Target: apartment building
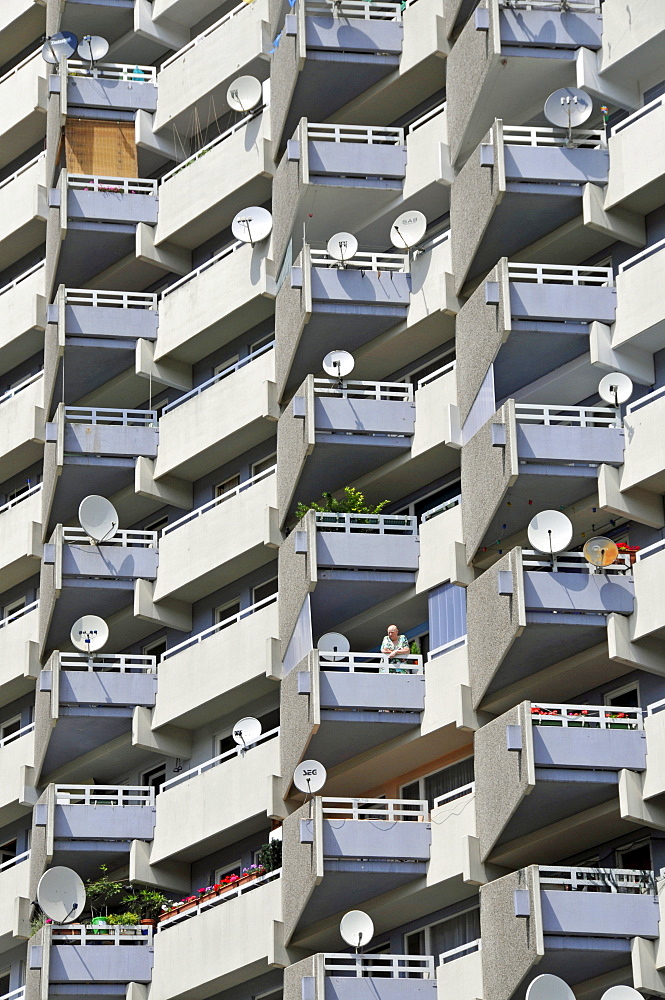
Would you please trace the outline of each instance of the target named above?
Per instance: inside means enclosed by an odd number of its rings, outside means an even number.
[[[665,997],[665,943],[660,934],[661,869],[665,868],[665,437],[665,6],[661,0],[213,0],[2,0],[0,25],[0,1000],[370,1000],[522,1000],[535,976],[553,972],[589,1000],[618,984]],[[41,876],[56,866],[74,870],[89,888],[76,922],[48,922],[35,901]],[[569,131],[548,122],[543,105],[554,90],[578,87],[593,101],[592,116]],[[556,554],[533,549],[528,525],[545,509],[566,514],[572,541]],[[109,499],[118,515],[112,533],[92,539],[78,507],[90,495]],[[73,623],[89,614],[106,621],[109,640],[91,656],[71,641]],[[375,934],[359,954],[340,934],[340,918],[357,908],[371,917]],[[390,241],[394,220],[423,213],[426,232],[409,248]],[[619,557],[600,571],[582,551],[593,535],[611,538]],[[598,392],[601,378],[617,371],[629,376],[633,389],[613,406]],[[237,236],[248,207],[270,212],[268,237]],[[295,774],[305,760],[326,769],[325,784],[307,796]],[[338,349],[353,355],[354,370],[341,378],[324,369],[324,356]],[[338,233],[355,236],[359,249],[340,263],[327,244]],[[399,658],[380,652],[390,623],[410,646]],[[349,486],[365,495],[361,513],[331,508]],[[88,35],[106,39],[109,51],[93,60],[74,46]],[[257,93],[249,107],[231,95],[242,76]]]

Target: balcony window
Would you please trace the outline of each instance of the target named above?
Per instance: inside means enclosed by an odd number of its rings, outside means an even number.
[[[8,967],[0,969],[0,996],[3,997],[10,992],[11,967]]]
[[[430,809],[444,797],[448,801],[467,795],[474,780],[474,760],[472,756],[457,763],[422,777],[402,787],[401,792],[401,797],[407,799],[427,799]]]
[[[261,728],[262,734],[266,734],[280,726],[280,710],[277,708],[258,717],[261,724]],[[234,739],[230,728],[223,734],[219,738],[217,753],[220,755],[234,749],[238,750],[238,745]]]
[[[0,868],[5,864],[15,858],[17,854],[17,839],[11,839],[0,845]],[[4,995],[1,991],[0,995]]]
[[[216,608],[214,612],[215,620],[215,624],[219,624],[239,614],[241,609],[239,597]]]
[[[442,956],[442,962],[477,949],[477,943],[480,938],[480,911],[478,906],[427,926],[406,936],[405,945],[406,955],[429,955]]]
[[[612,691],[606,694],[604,698],[604,704],[610,706],[640,708],[639,691],[639,686],[637,681]]]
[[[278,578],[275,577],[265,583],[257,586],[253,588],[252,597],[252,603],[255,604],[266,599],[274,594],[278,593]]]
[[[159,794],[160,787],[166,780],[166,763],[165,761],[143,773],[141,777],[141,785],[145,787],[149,787],[154,789],[155,795]]]
[[[142,647],[142,655],[147,656],[155,656],[157,663],[167,648],[167,641],[166,636],[164,636],[147,644]]]
[[[214,883],[220,883],[223,878],[231,876],[240,876],[242,865],[240,860],[238,860],[219,868],[214,871]]]
[[[636,842],[616,850],[616,864],[619,869],[633,869],[648,872],[653,871],[651,848],[649,839]]]
[[[5,743],[11,742],[11,737],[16,735],[21,729],[21,719],[20,715],[12,718],[1,724],[0,725],[0,745],[5,745]]]
[[[272,453],[272,454],[252,465],[252,478],[259,476],[262,474],[275,467],[277,459],[276,453]]]
[[[236,475],[216,485],[214,495],[215,499],[221,498],[234,491],[240,484],[240,475]]]

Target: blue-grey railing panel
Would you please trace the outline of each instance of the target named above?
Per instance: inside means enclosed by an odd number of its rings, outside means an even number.
[[[436,1000],[437,979],[408,978],[384,978],[374,977],[326,976],[324,1000]]]
[[[352,858],[430,860],[431,823],[405,821],[391,822],[380,820],[323,820],[323,853],[325,857],[338,858]]]
[[[370,176],[399,179],[404,178],[406,170],[406,146],[375,143],[334,142],[310,140],[308,144],[309,166],[309,174],[341,174],[349,176]]]
[[[144,672],[85,671],[60,671],[60,704],[107,705],[131,705],[154,706],[157,686],[157,675]]]
[[[118,222],[132,224],[144,223],[156,225],[158,213],[158,199],[155,195],[143,194],[125,194],[121,192],[77,189],[69,189],[67,211],[70,218],[80,220]]]
[[[157,339],[158,313],[150,309],[122,309],[107,307],[96,307],[80,305],[65,305],[65,331],[68,336],[92,336],[125,339],[132,338]]]
[[[120,946],[108,945],[53,945],[50,952],[49,979],[51,983],[115,983],[150,982],[153,962],[153,948],[146,945],[133,944]],[[90,992],[95,991],[92,985]]]
[[[418,569],[419,540],[416,536],[382,535],[328,532],[324,531],[317,531],[317,562],[320,567],[360,568],[402,571],[414,571]]]
[[[129,805],[117,806],[105,804],[100,798],[101,805],[76,804],[72,805],[56,805],[54,817],[54,834],[56,838],[91,840],[115,839],[120,840],[142,839],[148,840],[152,839],[155,822],[155,807],[144,805]]]
[[[397,55],[401,54],[403,41],[403,25],[396,21],[366,19],[362,18],[334,18],[330,16],[306,16],[306,48],[311,49],[351,52],[383,53]]]
[[[385,400],[354,398],[315,398],[315,427],[317,431],[334,431],[367,434],[373,433],[386,435],[393,434],[412,436],[415,428],[415,407],[414,403],[398,400]]]
[[[585,427],[561,425],[546,425],[517,423],[518,458],[532,461],[571,462],[600,464],[621,465],[624,460],[624,445],[625,439],[623,430],[612,427]]]
[[[583,572],[537,572],[525,571],[524,578],[525,608],[529,611],[543,611],[609,613],[631,614],[634,609],[634,585],[632,577]],[[561,619],[562,625],[566,619]]]
[[[62,554],[62,571],[64,576],[80,576],[99,577],[107,579],[119,578],[132,578],[155,579],[157,575],[158,555],[157,549],[150,548],[97,545],[70,545],[64,544]]]
[[[625,768],[642,772],[646,766],[646,738],[643,730],[615,730],[586,728],[580,723],[581,728],[538,725],[533,727],[533,740],[535,764],[541,766],[580,768],[584,769],[595,768],[614,770]]]
[[[424,710],[425,690],[425,675],[387,674],[348,672],[320,671],[320,708],[389,709],[408,711],[420,711]]]
[[[609,161],[608,149],[594,148],[567,148],[563,146],[531,146],[509,145],[507,141],[504,147],[506,179],[510,181],[531,181],[537,183],[559,182],[583,184],[588,182],[606,185],[608,179]],[[581,198],[582,192],[581,188],[579,192]]]
[[[68,105],[118,110],[142,110],[155,112],[157,104],[157,86],[147,82],[129,81],[68,76],[67,97]]]
[[[81,423],[68,423],[65,428],[64,439],[64,451],[70,454],[99,454],[107,456],[120,456],[131,457],[142,456],[153,457],[157,456],[158,436],[157,428],[141,426],[127,426],[97,423]]]
[[[552,284],[529,282],[514,282],[510,281],[510,310],[513,318],[573,320],[590,322],[594,320],[608,324],[615,322],[616,300],[616,288],[590,285]]]
[[[653,939],[658,937],[659,908],[657,898],[650,894],[541,890],[543,929],[546,934],[589,935],[607,937],[643,937]]]
[[[547,11],[517,9],[500,11],[500,33],[502,46],[543,46],[547,48],[568,48],[575,49],[582,47],[597,49],[601,48],[602,18],[599,14],[580,12],[561,12],[554,9]]]
[[[332,267],[328,268],[314,267],[311,272],[312,297],[314,301],[349,303],[349,312],[354,312],[354,307],[368,304],[379,305],[397,305],[406,307],[409,303],[410,285],[410,276],[402,272],[387,271],[380,272],[356,269]]]

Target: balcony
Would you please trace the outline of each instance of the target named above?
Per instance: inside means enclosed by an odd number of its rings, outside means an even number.
[[[47,196],[45,166],[45,153],[42,152],[0,182],[0,270],[3,270],[29,253],[45,242],[47,211]]]
[[[33,768],[35,753],[34,723],[30,723],[10,735],[0,739],[0,768],[4,777],[0,793],[0,823],[3,827],[28,814],[37,798],[37,793],[34,787],[34,773]]]
[[[461,494],[438,505],[425,513],[421,519],[420,532],[421,542],[417,583],[418,592],[426,592],[448,581],[465,585],[473,579],[466,565],[466,557],[462,521]]]
[[[574,696],[579,689],[579,664],[570,658],[606,641],[608,614],[630,615],[634,607],[634,585],[628,556],[622,556],[603,572],[595,572],[581,552],[558,553],[553,558],[516,547],[467,587],[467,624],[472,695],[474,707],[497,713],[516,704],[528,694],[539,697],[542,691],[552,691],[551,680],[546,667],[569,659],[568,670],[559,671],[556,678],[559,697]],[[607,652],[597,662],[593,658],[585,664],[585,686],[589,689],[607,679]],[[495,636],[491,646],[486,643],[488,630]]]
[[[624,421],[626,444],[623,467],[620,477],[620,487],[622,491],[637,487],[660,495],[665,489],[665,452],[657,435],[654,439],[653,430],[665,413],[665,389],[661,388],[656,389],[627,406]]]
[[[427,330],[427,344],[435,348],[454,337],[455,317],[460,310],[461,304],[454,291],[450,234],[449,229],[436,234],[424,242],[419,249],[423,251],[411,262],[411,280],[410,301],[406,326],[415,333]]]
[[[155,825],[155,792],[152,787],[99,785],[55,784],[47,787],[44,816],[40,814],[39,821],[45,821],[47,845],[52,845],[53,864],[73,864],[78,870],[97,871],[100,861],[107,861],[107,856],[114,855],[118,864],[122,864],[133,840],[151,841]]]
[[[657,600],[657,596],[661,575],[665,570],[665,542],[661,539],[656,542],[641,549],[636,555],[636,560],[633,570],[635,585],[635,613],[631,616],[629,633],[632,640],[639,640],[651,636],[659,640],[665,633],[665,615]]]
[[[275,466],[243,482],[237,487],[185,515],[164,529],[160,543],[160,566],[154,596],[156,602],[173,596],[191,603],[272,560],[281,538],[277,529],[276,493],[274,476]],[[209,543],[213,537],[217,540],[213,547]]]
[[[157,802],[157,822],[150,857],[151,866],[168,859],[196,860],[266,829],[267,820],[281,818],[283,805],[277,790],[282,788],[279,774],[279,728],[261,734],[258,740],[243,752],[240,748],[235,748],[179,774],[162,784]],[[189,817],[185,827],[180,820],[183,816]]]
[[[410,292],[409,258],[407,254],[359,252],[342,267],[325,252],[305,245],[296,265],[291,268],[290,280],[284,281],[277,295],[275,305],[276,343],[276,366],[279,396],[300,385],[307,375],[321,370],[322,359],[329,350],[343,348],[353,351],[407,318]]]
[[[275,396],[273,340],[227,368],[163,408],[159,423],[159,450],[154,473],[156,480],[166,475],[174,475],[193,482],[219,466],[221,453],[225,462],[233,460],[274,435],[279,409]]]
[[[19,942],[15,939],[28,937],[30,933],[29,913],[30,909],[30,850],[0,864],[0,954],[15,947]]]
[[[320,484],[325,481],[326,489],[333,492],[390,462],[410,453],[416,422],[416,411],[411,384],[318,378],[309,375],[282,414],[278,424],[277,447],[277,483],[279,507],[283,523],[293,514],[297,501],[316,496],[320,491]]]
[[[45,275],[45,262],[40,262],[0,289],[0,305],[4,316],[3,328],[0,334],[0,365],[4,371],[11,370],[39,352],[43,347],[46,322]]]
[[[285,943],[303,942],[323,919],[327,921],[340,911],[344,912],[424,877],[430,856],[431,828],[427,803],[414,800],[332,798],[315,796],[311,801],[286,818],[283,828],[283,868],[285,884],[293,886],[293,891],[283,898]]]
[[[452,163],[467,158],[497,116],[526,122],[541,112],[546,97],[557,88],[576,85],[576,54],[580,48],[599,50],[601,45],[602,20],[599,3],[594,0],[570,0],[566,10],[559,9],[547,0],[516,0],[509,4],[501,0],[488,0],[467,22],[451,51],[447,67],[450,147]]]
[[[665,325],[665,308],[658,292],[658,282],[665,259],[665,240],[660,240],[635,255],[619,266],[616,282],[617,286],[617,301],[616,322],[612,337],[612,345],[614,349],[626,348],[653,353],[659,350]]]
[[[2,462],[3,476],[9,478],[38,461],[43,454],[44,434],[44,416],[43,403],[44,389],[43,370],[29,376],[0,396],[0,458]]]
[[[154,940],[155,962],[151,988],[152,1000],[173,1000],[195,995],[203,1000],[227,989],[269,972],[272,967],[288,965],[288,958],[281,944],[279,924],[282,912],[281,870],[270,873],[214,898],[196,904],[190,909],[160,922],[159,930]],[[186,962],[181,959],[185,953],[189,956]],[[224,948],[219,947],[219,941],[224,941]]]
[[[0,621],[0,704],[5,705],[34,690],[35,681],[40,669],[37,653],[38,643],[38,615],[34,613],[38,607],[39,602],[35,601]]]
[[[106,927],[100,935],[99,929],[81,924],[69,924],[65,926],[55,925],[44,931],[43,948],[48,950],[48,977],[52,992],[56,994],[74,984],[80,984],[89,991],[101,992],[105,995],[115,997],[124,996],[129,983],[150,983],[153,963],[153,933],[151,927]]]
[[[42,484],[38,483],[16,498],[0,506],[0,571],[2,572],[3,588],[8,589],[35,575],[38,570],[41,557],[41,496]]]
[[[586,407],[532,404],[509,400],[463,445],[461,460],[462,494],[470,495],[479,490],[484,499],[482,508],[476,504],[464,504],[462,509],[468,561],[472,560],[480,547],[489,545],[498,537],[509,537],[525,530],[532,515],[530,506],[512,504],[510,491],[514,488],[520,493],[527,493],[535,510],[568,507],[597,490],[598,469],[601,464],[620,467],[624,459],[624,441],[630,439],[630,431],[624,436],[620,410],[608,406]],[[467,421],[473,433],[476,418],[474,406]],[[478,396],[478,408],[487,406],[486,398]]]
[[[665,29],[665,11],[659,7],[632,12],[620,7],[614,9],[611,5],[604,13],[602,63],[602,72],[611,74],[611,78],[627,88],[634,88],[634,82],[641,74],[650,72],[654,66],[658,65],[663,33]]]
[[[3,109],[0,121],[0,167],[9,164],[45,137],[46,131],[47,87],[47,68],[38,49],[25,58],[0,78],[0,105]],[[3,54],[7,52],[4,43],[11,44],[8,38],[2,40]],[[34,44],[35,34],[24,43]]]
[[[68,108],[91,108],[112,111],[142,111],[155,112],[157,104],[157,70],[155,66],[135,66],[116,63],[98,63],[91,67],[89,63],[79,60],[67,60],[66,99]]]
[[[468,897],[475,893],[478,885],[483,884],[488,880],[484,867],[480,862],[478,847],[475,783],[472,782],[437,797],[434,801],[431,817],[432,821],[432,836],[431,859],[428,867],[427,880],[428,887],[438,886],[439,891],[445,889],[447,903]],[[469,945],[459,948],[460,953]]]
[[[159,360],[168,356],[192,364],[221,347],[274,313],[275,286],[271,262],[268,258],[266,248],[234,241],[218,252],[209,260],[164,290],[160,295],[159,310],[159,330],[154,359]]]
[[[67,174],[67,214],[70,221],[115,223],[135,225],[141,222],[153,225],[157,223],[157,181],[150,179]]]
[[[403,38],[402,12],[399,4],[388,0],[368,6],[356,0],[342,0],[332,13],[330,6],[320,0],[297,0],[286,19],[273,60],[272,74],[273,136],[276,150],[283,147],[285,138],[292,135],[300,119],[308,112],[316,121],[323,121],[399,67]]]
[[[582,224],[585,184],[607,185],[609,160],[603,130],[575,130],[574,147],[567,146],[567,132],[562,129],[507,125],[497,119],[482,144],[474,152],[456,177],[451,190],[451,229],[455,236],[453,243],[453,266],[458,292],[471,280],[487,273],[495,264],[500,246],[509,257],[579,218],[580,225],[566,229],[559,241],[554,240],[555,251],[564,260],[573,251],[578,258],[590,256],[611,242],[610,236]],[[469,212],[469,203],[476,207]]]
[[[632,938],[643,938],[654,941],[658,934],[659,909],[654,880],[650,873],[616,869],[531,867],[489,882],[481,892],[482,949],[479,953],[484,983],[500,984],[492,991],[497,1000],[523,996],[525,987],[534,975],[556,974],[574,987],[604,977],[630,966]]]
[[[155,656],[100,653],[90,657],[80,653],[54,652],[40,674],[35,709],[38,729],[43,735],[40,745],[40,758],[35,764],[41,776],[46,776],[81,757],[131,732],[134,709],[137,705],[153,707],[156,699],[157,677]]]
[[[261,204],[270,199],[273,168],[270,137],[270,109],[263,108],[247,115],[163,176],[159,184],[159,219],[155,234],[156,245],[166,241],[191,249],[200,245],[231,225],[234,215],[249,204]]]
[[[59,524],[75,517],[78,506],[84,497],[91,494],[109,496],[134,483],[137,456],[155,457],[157,453],[158,433],[156,412],[149,410],[126,410],[97,407],[72,407],[59,404],[55,422],[47,425],[48,442],[44,450],[44,483],[42,516],[45,537]]]
[[[352,954],[346,953],[319,953],[287,967],[284,972],[285,995],[300,995],[313,980],[314,996],[323,1000],[353,1000],[361,993],[369,993],[378,1000],[435,1000],[437,985],[434,975],[434,959],[429,956],[412,956],[393,954]]]
[[[622,769],[645,772],[647,747],[641,709],[629,708],[523,702],[477,731],[474,742],[476,798],[481,860],[512,868],[527,864],[536,857],[555,861],[563,855],[576,853],[628,833],[635,828],[619,815],[619,777]]]

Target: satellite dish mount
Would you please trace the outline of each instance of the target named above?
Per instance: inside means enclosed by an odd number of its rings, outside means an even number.
[[[545,116],[553,125],[567,129],[566,148],[575,148],[575,143],[572,137],[573,128],[580,126],[589,118],[593,110],[593,104],[589,95],[584,91],[578,88],[561,88],[550,95],[545,102],[544,111]]]

